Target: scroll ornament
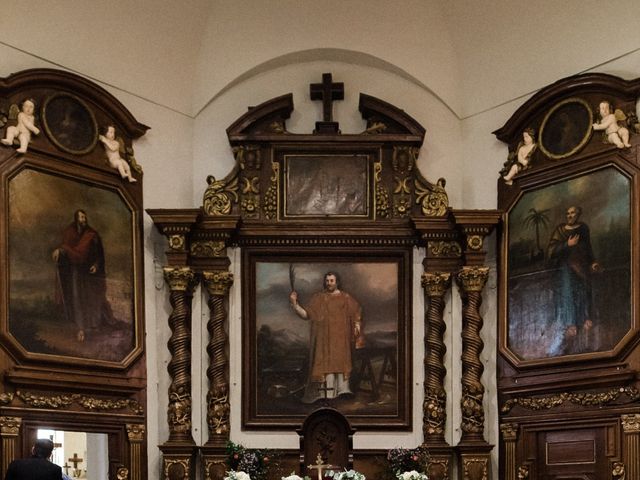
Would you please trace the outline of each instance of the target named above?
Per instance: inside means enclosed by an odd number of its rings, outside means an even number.
[[[421,205],[422,213],[428,217],[441,217],[445,215],[449,206],[448,201],[448,196],[445,190],[446,181],[444,178],[440,178],[435,185],[433,184],[423,184],[417,179],[415,180],[416,198],[416,203]]]
[[[232,200],[237,203],[238,201],[238,180],[235,174],[230,181],[222,180],[216,180],[214,176],[210,175],[207,178],[208,186],[204,194],[203,201],[203,209],[206,215],[213,216],[223,216],[231,213],[232,205]]]

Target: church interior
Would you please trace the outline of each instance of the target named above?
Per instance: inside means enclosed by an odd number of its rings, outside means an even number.
[[[71,479],[193,479],[268,480],[294,475],[343,480],[350,478],[426,480],[426,476],[402,477],[403,471],[418,470],[432,480],[640,479],[640,125],[640,1],[583,1],[291,0],[154,0],[98,2],[36,0],[6,5],[0,17],[0,375],[0,476],[14,459],[28,456],[37,437],[54,441],[53,459]],[[250,453],[261,465],[242,463]],[[395,462],[404,453],[410,463]]]

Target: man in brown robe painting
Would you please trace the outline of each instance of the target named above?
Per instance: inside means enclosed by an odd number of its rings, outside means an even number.
[[[76,339],[81,342],[85,340],[85,335],[106,323],[111,325],[115,323],[111,307],[106,297],[106,286],[104,252],[102,242],[98,232],[89,226],[86,213],[82,210],[77,210],[74,215],[74,221],[64,229],[60,246],[53,251],[52,258],[57,263],[58,283],[58,299],[62,305],[65,315],[77,328]]]
[[[349,386],[349,380],[352,369],[352,347],[359,348],[364,347],[364,338],[362,324],[362,313],[360,305],[353,297],[339,289],[339,280],[335,273],[329,272],[324,275],[324,290],[313,295],[304,308],[298,302],[298,296],[295,290],[290,293],[290,305],[299,317],[311,321],[310,342],[310,371],[302,402],[310,403],[323,398],[329,399],[352,393]]]

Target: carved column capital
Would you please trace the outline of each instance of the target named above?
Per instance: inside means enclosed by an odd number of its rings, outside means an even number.
[[[450,288],[451,282],[451,274],[443,272],[426,272],[422,274],[421,284],[425,292],[428,297],[440,297],[445,295],[446,291]]]
[[[137,442],[141,442],[144,440],[145,430],[145,425],[141,424],[126,424],[126,428],[129,441],[132,443]]]
[[[14,437],[18,435],[21,426],[22,418],[16,417],[2,416],[4,417],[0,417],[0,433],[2,437]]]
[[[203,280],[209,294],[209,295],[224,296],[228,294],[230,288],[233,283],[233,274],[227,271],[205,271],[203,274]]]
[[[504,441],[516,441],[518,433],[519,426],[515,423],[506,423],[500,425],[500,429],[503,436]]]
[[[188,267],[164,267],[163,270],[165,280],[172,291],[182,291],[192,293],[196,285],[196,276],[192,269]]]
[[[640,414],[626,414],[621,416],[623,430],[625,434],[640,433]]]
[[[459,285],[460,285],[464,292],[481,292],[485,286],[489,273],[489,267],[465,266],[458,272],[456,279]]]

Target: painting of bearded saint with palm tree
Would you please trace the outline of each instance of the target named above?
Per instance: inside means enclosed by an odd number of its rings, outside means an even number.
[[[524,193],[509,212],[507,231],[507,301],[508,349],[523,361],[536,360],[612,350],[631,327],[631,194],[630,179],[615,167],[609,167]]]

